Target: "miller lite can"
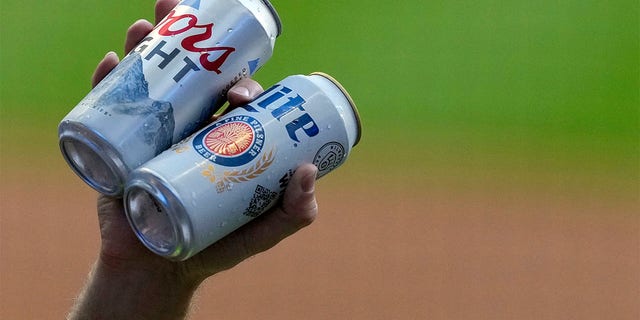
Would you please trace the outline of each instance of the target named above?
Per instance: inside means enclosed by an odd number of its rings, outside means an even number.
[[[295,169],[303,163],[314,163],[318,168],[318,179],[342,164],[360,139],[361,129],[358,113],[352,100],[344,88],[333,78],[323,73],[313,73],[308,76],[299,75],[289,76],[266,91],[250,103],[237,108],[133,171],[125,189],[124,202],[127,217],[137,237],[152,251],[161,256],[174,260],[187,259],[261,214],[277,203]]]
[[[281,24],[278,16],[268,0],[183,0],[82,100],[59,124],[59,143],[63,156],[73,170],[89,185],[101,193],[111,196],[121,196],[130,171],[136,168],[200,128],[224,104],[226,92],[239,79],[253,75],[272,55],[276,37],[280,34]]]

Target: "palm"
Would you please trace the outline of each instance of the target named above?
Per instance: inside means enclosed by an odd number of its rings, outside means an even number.
[[[150,251],[137,239],[126,218],[121,199],[111,198],[100,195],[98,201],[98,209],[100,228],[102,239],[102,246],[101,251],[103,260],[128,261],[133,263],[140,262],[146,265],[151,265],[159,262],[164,263],[169,261],[155,255]]]

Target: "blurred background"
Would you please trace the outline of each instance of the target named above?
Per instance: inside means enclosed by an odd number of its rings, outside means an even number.
[[[311,1],[271,0],[283,20],[283,34],[277,41],[274,56],[255,77],[266,87],[289,75],[321,71],[331,74],[346,87],[358,105],[364,127],[363,138],[344,166],[320,181],[317,188],[321,214],[314,224],[283,242],[279,246],[207,281],[199,292],[191,318],[197,319],[640,319],[640,10],[638,1],[492,1]],[[99,244],[94,192],[82,183],[64,163],[57,146],[57,123],[90,89],[90,77],[97,62],[111,49],[122,55],[125,30],[138,18],[153,20],[153,1],[65,1],[24,1],[3,1],[0,5],[0,177],[0,319],[61,319],[66,315],[97,255]]]

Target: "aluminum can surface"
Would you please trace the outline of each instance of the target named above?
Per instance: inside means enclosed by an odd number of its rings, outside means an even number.
[[[139,239],[155,253],[173,260],[187,259],[264,212],[277,203],[295,169],[303,163],[314,163],[318,168],[318,179],[342,164],[360,139],[361,126],[355,106],[349,95],[337,81],[324,73],[314,73],[308,76],[297,75],[286,78],[269,89],[252,102],[236,109],[171,148],[132,172],[124,194],[124,202],[128,220]]]
[[[281,30],[278,15],[267,0],[183,0],[68,114],[59,125],[59,144],[64,157],[72,169],[88,184],[102,194],[121,197],[128,174],[134,169],[200,128],[225,101],[226,91],[238,80],[252,75],[271,57],[276,39]]]

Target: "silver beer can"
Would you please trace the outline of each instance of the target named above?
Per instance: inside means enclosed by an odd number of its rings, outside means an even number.
[[[109,196],[121,196],[129,173],[134,169],[200,128],[225,101],[226,91],[239,79],[253,75],[272,55],[276,37],[280,34],[281,26],[278,16],[268,0],[183,0],[84,98],[59,124],[59,142],[62,153],[69,165],[85,182],[98,191]]]
[[[128,219],[138,238],[151,250],[157,254],[173,260],[187,259],[261,214],[277,203],[295,169],[303,163],[314,163],[318,168],[318,178],[340,166],[360,139],[361,125],[355,105],[347,92],[335,79],[323,73],[314,73],[308,76],[299,75],[289,76],[266,91],[251,103],[235,109],[132,172],[124,193],[124,203]]]

